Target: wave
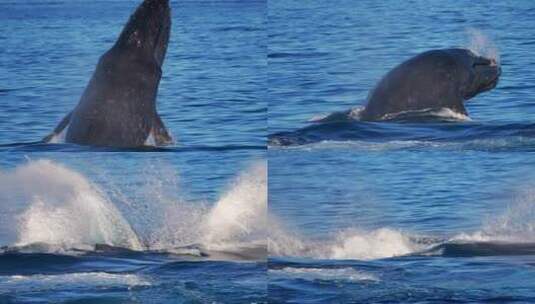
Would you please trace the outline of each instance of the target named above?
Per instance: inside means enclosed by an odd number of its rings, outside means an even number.
[[[265,150],[268,148],[264,145],[234,145],[212,146],[172,146],[160,147],[147,145],[147,146],[128,148],[101,147],[93,146],[85,146],[68,143],[54,137],[49,143],[41,142],[43,141],[27,142],[21,142],[0,144],[0,151],[4,150],[10,152],[79,152],[170,152],[174,153],[201,152],[238,151],[245,150]]]
[[[535,152],[535,138],[514,137],[505,139],[487,139],[469,140],[461,142],[441,142],[421,140],[395,140],[384,142],[373,142],[362,140],[349,141],[326,140],[321,142],[298,145],[270,147],[273,149],[286,150],[305,150],[307,151],[340,149],[352,151],[377,152],[388,151],[414,151],[429,150],[456,151],[472,151],[495,152]]]
[[[270,59],[274,59],[295,58],[311,58],[324,57],[330,54],[326,52],[300,52],[296,53],[286,52],[275,52],[273,53],[268,53],[267,58]]]
[[[259,27],[240,25],[230,25],[232,26],[219,27],[214,29],[214,31],[221,32],[227,32],[231,31],[242,32],[251,32],[260,31],[263,29]]]
[[[49,291],[64,289],[66,285],[74,288],[91,290],[95,288],[104,288],[108,289],[126,287],[126,288],[151,286],[151,282],[140,275],[134,274],[115,274],[103,272],[89,272],[87,273],[77,273],[59,274],[45,275],[41,274],[27,275],[20,275],[0,276],[0,287],[4,287],[7,290],[12,290],[18,292],[28,292],[45,289]]]
[[[412,123],[389,123],[353,121],[351,122],[331,122],[311,125],[295,131],[280,132],[268,135],[269,148],[321,148],[344,147],[353,149],[372,150],[419,148],[430,148],[454,150],[514,151],[533,151],[535,147],[535,124],[529,123],[514,123],[510,124],[488,123],[484,124],[472,122],[456,123],[428,123],[424,124]]]
[[[148,176],[150,183],[140,189],[140,196],[126,199],[124,189],[108,189],[106,193],[80,173],[49,160],[30,161],[10,171],[0,173],[0,196],[1,206],[0,227],[7,235],[2,242],[8,246],[2,252],[47,252],[73,254],[83,254],[96,251],[146,251],[165,252],[183,255],[246,259],[261,259],[266,257],[265,230],[265,218],[267,210],[267,171],[265,162],[259,161],[237,177],[212,207],[202,202],[187,202],[167,194],[171,191],[176,192],[177,188],[165,189],[160,183],[165,173],[157,171],[157,176]],[[108,181],[108,187],[113,188],[113,182]]]
[[[373,281],[379,281],[379,278],[373,274],[362,271],[354,270],[356,269],[350,267],[338,268],[315,268],[293,267],[286,267],[279,269],[268,269],[268,275],[273,275],[287,277],[294,279],[296,278],[311,281],[323,280],[326,281],[345,281],[350,282]]]

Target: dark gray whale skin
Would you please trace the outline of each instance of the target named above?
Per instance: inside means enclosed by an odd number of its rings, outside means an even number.
[[[130,18],[115,44],[100,59],[92,77],[75,109],[66,116],[51,134],[43,139],[48,142],[54,135],[61,133],[64,128],[68,127],[65,138],[66,142],[87,145],[117,147],[138,147],[144,145],[151,133],[157,146],[173,142],[156,110],[156,96],[162,73],[162,66],[165,56],[169,39],[171,22],[168,0],[145,0]]]
[[[495,60],[476,55],[472,51],[465,49],[443,49],[424,52],[402,63],[386,74],[369,94],[367,100],[367,105],[359,115],[360,120],[367,121],[375,121],[388,120],[401,113],[416,111],[436,110],[446,108],[458,113],[468,115],[463,102],[481,93],[492,89],[497,85],[501,70]]]

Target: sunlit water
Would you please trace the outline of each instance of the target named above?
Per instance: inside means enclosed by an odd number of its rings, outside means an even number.
[[[531,29],[534,25],[535,8],[530,2],[494,3],[412,1],[408,2],[302,1],[270,1],[268,34],[269,134],[269,208],[271,215],[269,250],[269,297],[274,302],[301,303],[417,303],[471,302],[480,303],[533,302],[534,248],[535,206],[534,185],[535,111],[533,93],[535,70]],[[382,76],[397,64],[423,51],[450,47],[465,47],[498,59],[502,67],[502,76],[496,89],[477,96],[466,104],[471,120],[448,117],[448,121],[412,123],[365,123],[354,121],[323,124],[309,122],[332,112],[363,106],[369,91]]]
[[[79,146],[65,143],[47,144],[35,143],[50,132],[66,113],[75,106],[93,71],[100,55],[113,44],[128,17],[140,1],[0,1],[0,14],[2,55],[0,63],[0,303],[60,303],[64,302],[97,303],[236,303],[266,302],[266,220],[267,173],[265,149],[266,123],[265,81],[266,75],[265,2],[250,2],[245,6],[238,2],[201,2],[172,1],[173,27],[158,97],[158,111],[176,142],[170,147],[122,150]]]

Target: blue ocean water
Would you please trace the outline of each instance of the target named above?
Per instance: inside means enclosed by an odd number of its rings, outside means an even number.
[[[268,52],[269,164],[268,197],[271,219],[268,271],[268,296],[275,303],[534,303],[533,232],[535,211],[533,162],[535,107],[532,95],[535,71],[532,34],[535,8],[531,2],[410,1],[388,2],[364,1],[274,1],[268,5]],[[497,87],[470,100],[466,105],[471,119],[452,117],[454,121],[378,123],[365,122],[311,123],[320,116],[365,105],[368,93],[382,76],[398,64],[425,50],[462,46],[498,60],[503,71]]]
[[[79,146],[65,143],[47,144],[38,143],[77,103],[94,69],[100,55],[113,45],[123,26],[140,1],[0,1],[0,46],[2,54],[0,61],[0,303],[258,303],[266,301],[266,238],[265,224],[267,181],[265,148],[267,108],[265,89],[266,75],[265,2],[222,1],[218,2],[172,1],[172,32],[159,90],[157,109],[176,143],[167,147],[122,150]]]

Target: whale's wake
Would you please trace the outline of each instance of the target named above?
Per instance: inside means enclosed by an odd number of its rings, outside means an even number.
[[[142,189],[143,197],[128,197],[121,190],[113,189],[112,194],[106,192],[98,185],[92,182],[82,174],[50,160],[38,160],[29,162],[12,170],[0,172],[0,231],[0,246],[11,249],[67,253],[90,250],[103,245],[131,250],[142,250],[161,251],[182,254],[210,255],[210,251],[235,252],[239,258],[240,251],[246,249],[265,256],[265,220],[267,209],[266,165],[260,161],[238,177],[215,204],[199,202],[186,202],[166,194],[157,179]]]
[[[411,255],[442,256],[490,256],[513,255],[535,255],[535,239],[534,235],[535,227],[535,192],[525,192],[517,198],[511,206],[502,214],[487,221],[480,230],[469,233],[459,233],[452,236],[435,236],[421,235],[402,230],[385,227],[373,230],[366,230],[350,228],[339,231],[327,237],[319,239],[310,239],[284,228],[274,220],[270,227],[280,227],[276,229],[271,229],[268,244],[269,254],[273,256],[290,256],[305,257],[315,259],[340,259],[371,260]]]
[[[270,255],[279,256],[297,256],[318,259],[347,259],[368,260],[406,255],[411,253],[420,251],[426,248],[426,244],[420,244],[408,234],[398,230],[387,228],[376,229],[378,230],[367,231],[352,229],[346,229],[338,232],[325,239],[307,239],[295,234],[290,233],[282,229],[275,231],[271,230],[268,245]]]

